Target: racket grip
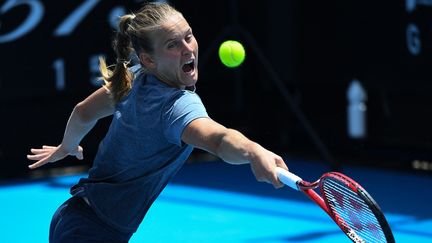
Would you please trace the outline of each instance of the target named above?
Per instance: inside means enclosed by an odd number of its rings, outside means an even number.
[[[299,191],[300,190],[298,187],[297,183],[302,180],[300,177],[290,172],[289,171],[279,167],[276,167],[276,169],[277,175],[280,181],[286,185],[294,189]]]

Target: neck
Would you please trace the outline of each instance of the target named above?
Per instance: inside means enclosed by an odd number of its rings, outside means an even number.
[[[182,90],[186,88],[187,87],[183,85],[179,85],[178,83],[173,82],[168,79],[167,79],[160,75],[156,74],[154,74],[157,78],[160,81],[168,85],[169,86],[174,87],[172,88],[182,89]]]

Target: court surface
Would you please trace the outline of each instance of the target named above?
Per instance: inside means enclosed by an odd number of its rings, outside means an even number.
[[[186,164],[180,172],[166,188],[150,210],[141,226],[130,242],[315,242],[350,242],[325,213],[302,194],[287,187],[276,190],[271,185],[255,181],[248,165],[232,166],[219,161],[194,164]],[[432,242],[432,211],[430,207],[432,200],[431,186],[432,180],[431,176],[422,176],[399,172],[364,168],[344,167],[343,172],[355,179],[372,195],[382,208],[392,228],[397,242]],[[69,187],[85,174],[71,175],[34,180],[11,182],[3,182],[0,186],[0,224],[1,234],[0,242],[48,242],[48,229],[51,217],[58,206],[69,197]],[[314,162],[286,161],[292,171],[306,180],[314,180],[329,168],[323,164]]]

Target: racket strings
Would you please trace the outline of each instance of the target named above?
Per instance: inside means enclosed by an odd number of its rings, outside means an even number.
[[[385,236],[381,227],[376,217],[370,208],[367,202],[366,202],[355,192],[344,183],[336,180],[327,178],[323,183],[322,187],[322,191],[331,209],[342,224],[346,227],[350,229],[350,233],[360,237],[366,242],[385,242]]]

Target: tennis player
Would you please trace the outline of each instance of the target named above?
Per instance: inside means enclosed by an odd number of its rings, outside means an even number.
[[[210,118],[195,88],[198,77],[198,44],[187,21],[182,14],[166,3],[147,3],[136,13],[122,16],[119,21],[119,28],[113,44],[117,57],[117,61],[113,68],[108,68],[104,60],[100,62],[101,73],[106,84],[74,107],[68,121],[61,144],[57,146],[44,146],[39,149],[32,149],[28,159],[35,161],[28,167],[34,169],[46,164],[58,161],[67,156],[75,156],[79,159],[83,159],[83,149],[79,145],[84,136],[93,128],[99,119],[112,115],[112,122],[105,137],[101,142],[92,167],[87,178],[83,178],[71,188],[72,197],[59,207],[52,218],[49,237],[50,242],[128,242],[141,223],[147,211],[163,189],[184,163],[195,147],[205,150],[232,164],[240,164],[249,163],[253,173],[258,181],[271,183],[276,188],[282,187],[282,183],[277,179],[276,166],[288,169],[282,158],[247,138],[239,132],[225,127]],[[130,66],[130,55],[137,55],[140,65]]]

